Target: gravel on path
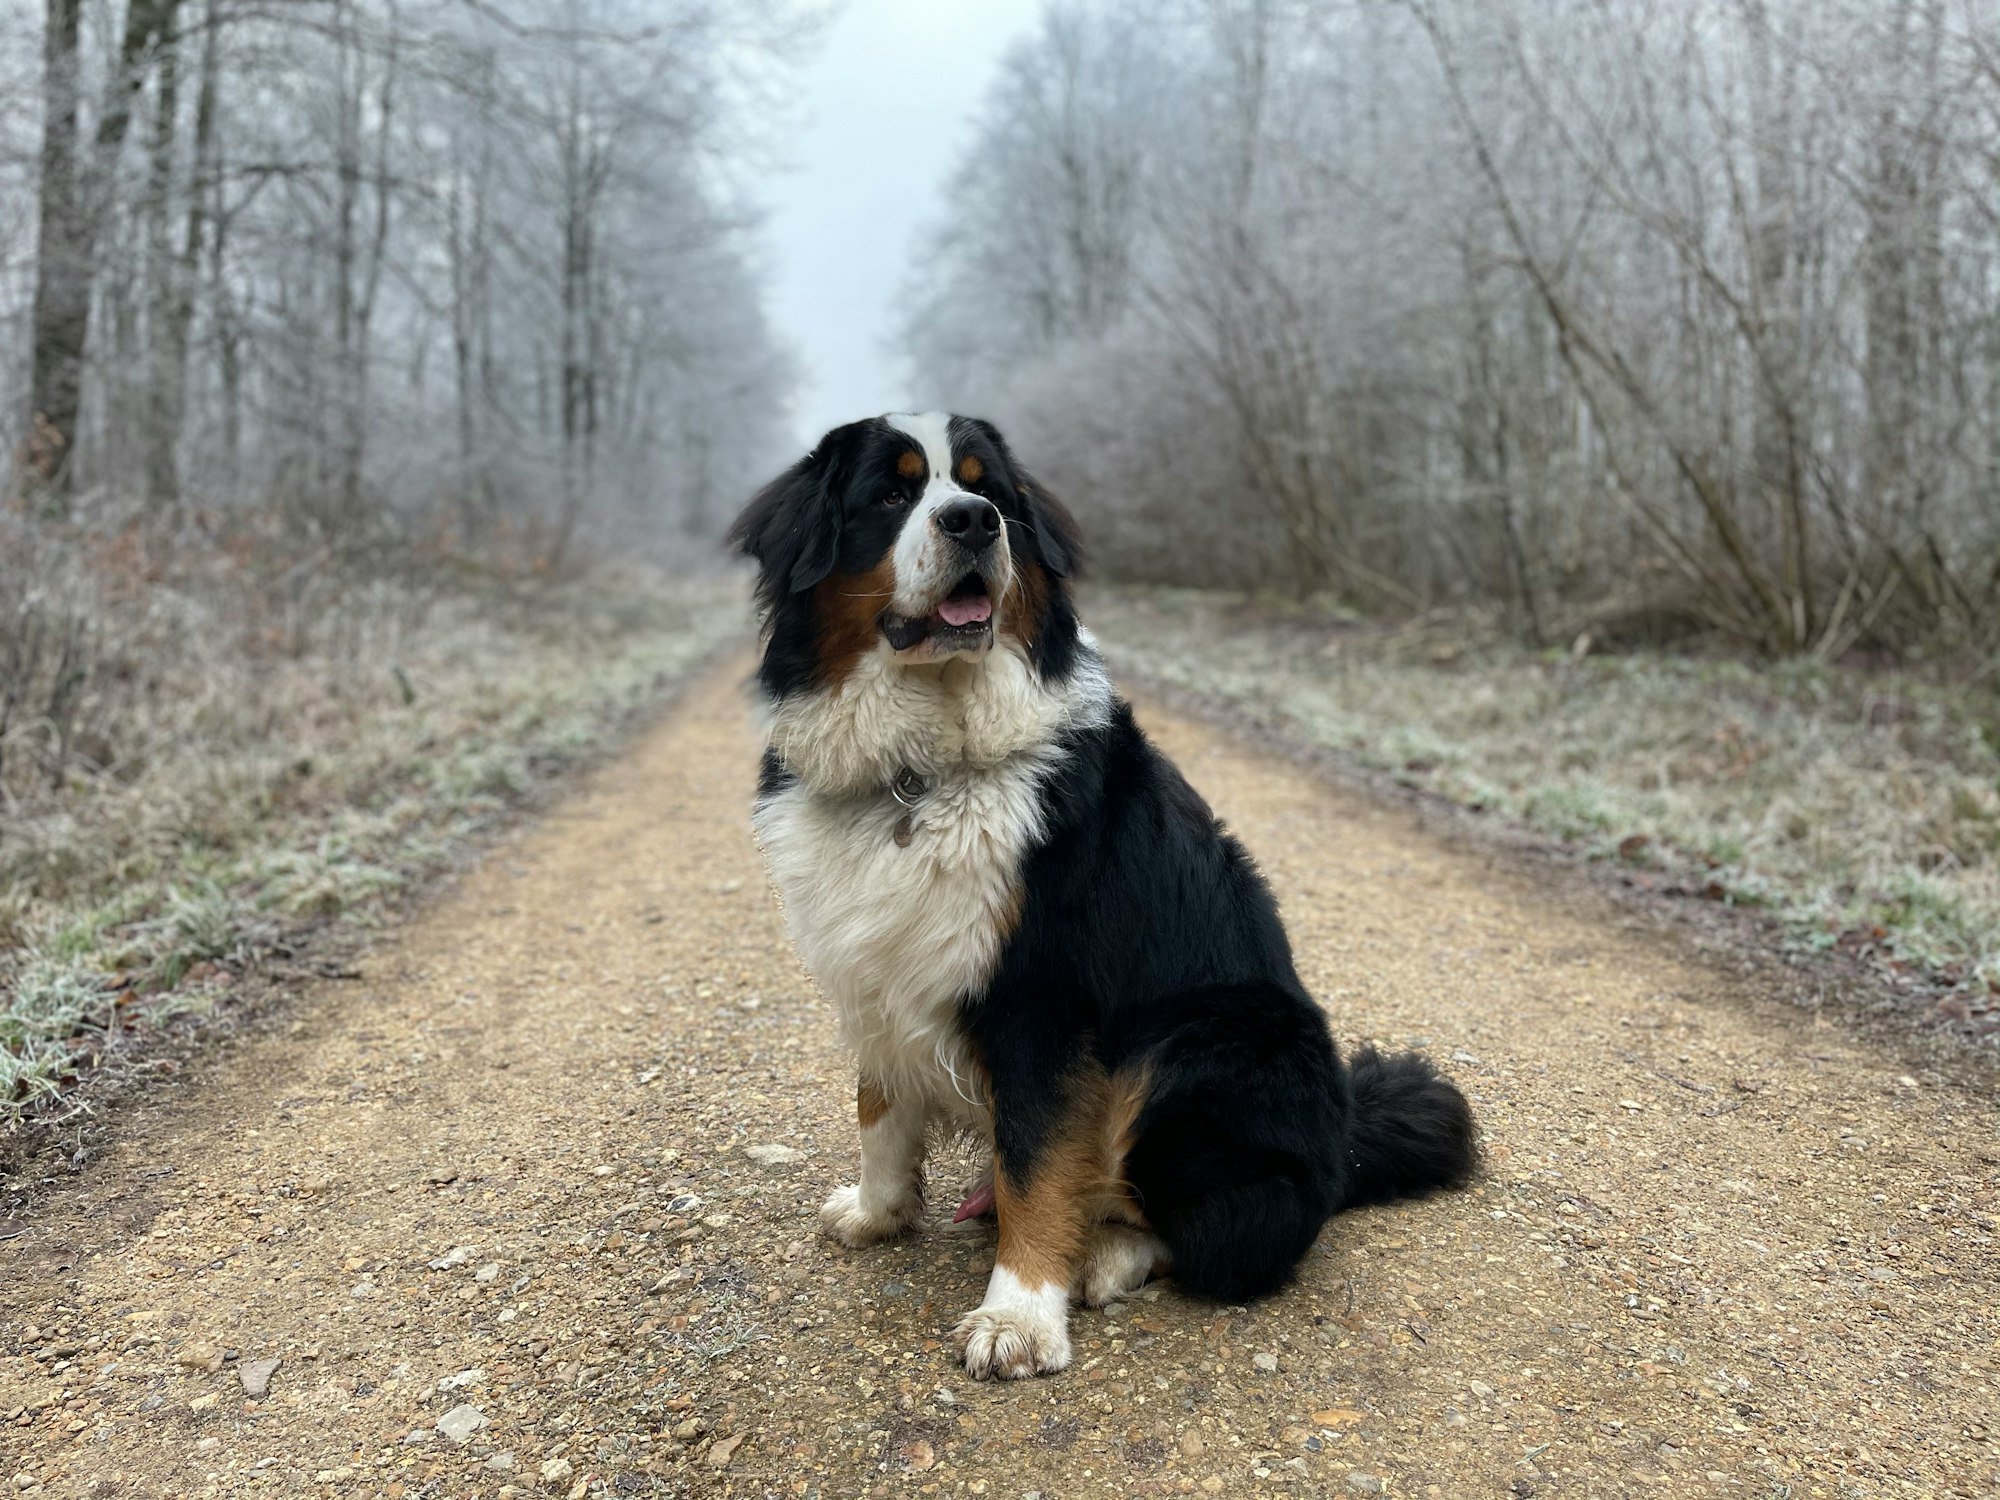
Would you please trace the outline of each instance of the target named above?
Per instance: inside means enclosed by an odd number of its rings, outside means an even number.
[[[1991,1495],[2000,1477],[1996,1110],[1991,1096],[1905,1066],[1514,871],[1201,726],[1149,714],[1155,732],[1261,860],[1282,898],[1305,979],[1329,1006],[1339,1038],[1427,1047],[1471,1093],[1488,1137],[1488,1170],[1470,1192],[1336,1219],[1290,1292],[1252,1308],[1194,1304],[1166,1285],[1075,1320],[1076,1364],[1048,1381],[977,1386],[952,1362],[948,1331],[984,1285],[991,1227],[946,1226],[968,1163],[934,1165],[931,1222],[908,1242],[848,1253],[815,1234],[817,1202],[856,1171],[850,1063],[787,945],[746,827],[755,758],[737,660],[709,677],[649,739],[510,842],[285,1033],[248,1042],[70,1184],[48,1191],[0,1249],[0,1492],[44,1496],[1031,1496],[1894,1496]]]

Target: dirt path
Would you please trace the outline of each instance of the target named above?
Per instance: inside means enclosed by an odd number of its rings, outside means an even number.
[[[1992,1495],[1996,1486],[1996,1119],[1992,1103],[1887,1059],[1526,883],[1203,727],[1154,718],[1161,738],[1262,859],[1283,897],[1306,979],[1330,1003],[1339,1035],[1429,1046],[1472,1092],[1491,1140],[1490,1173],[1471,1193],[1336,1220],[1292,1293],[1248,1310],[1189,1304],[1168,1288],[1075,1320],[1076,1366],[1047,1382],[978,1387],[951,1362],[947,1330],[983,1287],[992,1232],[979,1226],[850,1254],[815,1236],[817,1202],[856,1169],[849,1066],[787,949],[746,828],[753,758],[733,663],[645,742],[509,845],[289,1032],[243,1047],[211,1081],[183,1089],[0,1250],[0,1484],[43,1495],[995,1495],[1759,1496]]]

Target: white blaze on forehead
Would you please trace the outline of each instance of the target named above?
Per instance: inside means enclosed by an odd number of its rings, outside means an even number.
[[[938,412],[922,413],[892,413],[883,418],[889,425],[915,439],[923,449],[930,468],[932,479],[949,481],[952,470],[949,431],[950,414]]]
[[[928,614],[964,573],[963,553],[944,539],[933,521],[939,508],[968,493],[954,479],[950,446],[949,413],[889,413],[883,420],[921,445],[931,472],[920,497],[913,506],[900,531],[892,553],[895,593],[890,607],[907,617]],[[1009,541],[1003,528],[989,571],[989,584],[997,601],[1012,575]]]

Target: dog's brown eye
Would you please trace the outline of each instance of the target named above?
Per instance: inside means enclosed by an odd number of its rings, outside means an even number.
[[[903,505],[908,498],[901,490],[891,490],[882,496],[882,504],[893,507]]]

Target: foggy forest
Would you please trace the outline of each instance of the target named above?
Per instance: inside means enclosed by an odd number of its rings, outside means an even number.
[[[0,0],[0,1488],[7,1496],[652,1497],[1624,1496],[1897,1497],[2000,1492],[2000,0]]]
[[[1143,579],[1339,590],[1368,610],[1418,610],[1444,600],[1494,601],[1529,640],[1565,639],[1589,623],[1720,631],[1764,653],[1837,655],[1858,641],[1990,646],[2000,555],[2000,12],[1981,0],[1405,3],[1194,6],[1174,25],[1148,5],[1059,11],[1008,64],[964,167],[1024,213],[940,224],[918,267],[907,337],[920,368],[953,405],[994,406],[1114,523],[1098,525],[1107,567]]]
[[[1084,520],[1100,627],[1133,666],[1172,639],[1161,600],[1246,600],[1333,623],[1226,653],[1231,665],[1319,653],[1428,636],[1424,661],[1342,689],[1339,744],[1402,775],[1486,757],[1440,791],[1587,837],[1691,844],[1747,898],[1793,889],[1813,922],[1924,933],[1927,958],[1984,974],[1999,902],[1993,657],[2000,640],[2000,5],[1988,0],[1103,0],[1046,5],[988,73],[907,259],[881,339],[902,360],[913,405],[988,415]],[[773,319],[764,199],[805,119],[794,90],[839,10],[759,0],[0,0],[0,934],[19,1012],[6,1039],[18,1099],[54,1086],[80,1028],[121,985],[162,992],[421,880],[748,624],[719,537],[744,497],[816,436],[793,431],[797,330]],[[1909,813],[1880,826],[1820,713],[1924,725],[1879,752],[1910,775]],[[1752,805],[1676,791],[1708,774],[1651,764],[1661,739],[1733,746],[1721,764],[1796,773]],[[1794,705],[1809,728],[1774,752],[1739,722],[1688,723],[1726,668],[1752,720]],[[1601,706],[1562,756],[1512,721],[1549,712],[1543,691]],[[1500,709],[1461,723],[1466,685],[1431,665],[1477,660]],[[1609,651],[1646,699],[1614,717],[1590,659]],[[1821,753],[1843,792],[1785,811]],[[1217,623],[1158,661],[1186,671]]]

